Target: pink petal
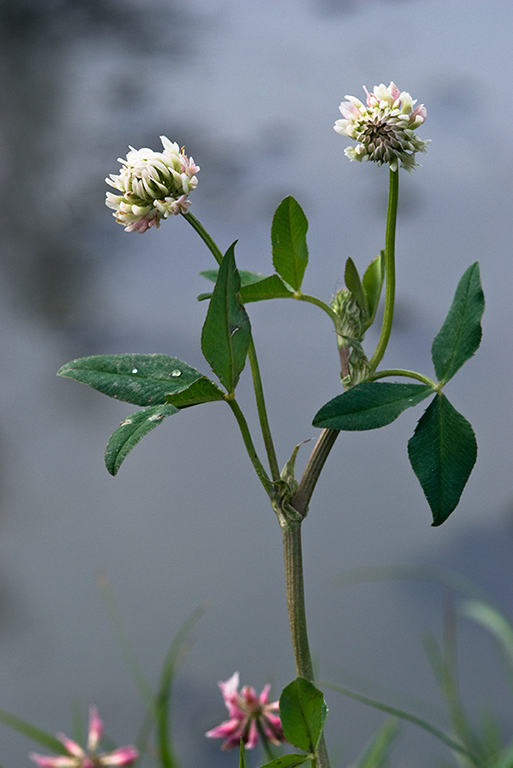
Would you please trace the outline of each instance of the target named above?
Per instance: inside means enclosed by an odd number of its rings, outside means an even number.
[[[260,719],[260,721],[263,731],[267,738],[274,744],[278,744],[285,740],[284,738],[281,721],[278,715],[267,714]]]
[[[259,737],[258,730],[256,720],[252,719],[250,723],[249,731],[245,739],[245,744],[248,749],[254,748],[258,742],[258,735]]]
[[[99,761],[100,765],[106,765],[123,766],[130,765],[138,759],[139,753],[135,747],[131,746],[127,746],[115,750],[111,753],[100,756]]]
[[[345,102],[342,102],[339,107],[339,110],[345,119],[350,120],[354,119],[356,117],[360,116],[360,110],[356,105],[349,101]]]
[[[103,724],[98,715],[96,707],[91,706],[89,710],[89,722],[88,745],[88,751],[92,752],[95,751],[102,736],[103,732]]]
[[[70,739],[63,734],[58,734],[57,737],[63,744],[69,753],[77,757],[82,758],[85,756],[84,750],[74,740]]]
[[[221,738],[225,739],[220,748],[224,750],[232,748],[239,745],[240,741],[243,737],[244,731],[244,722],[239,719],[235,720],[227,721],[226,722],[209,731],[205,735],[209,738]]]
[[[392,81],[390,82],[389,91],[394,102],[399,97],[401,93],[397,86]]]
[[[231,737],[233,734],[242,732],[242,720],[239,718],[235,718],[228,721],[225,721],[218,726],[206,732],[205,736],[209,738],[226,738]]]
[[[259,705],[259,699],[254,688],[250,686],[244,686],[241,693],[245,703],[248,710],[252,710]]]
[[[427,111],[424,105],[419,105],[412,113],[412,118],[420,117],[423,121],[426,120],[427,116]]]
[[[266,705],[268,701],[268,695],[271,687],[270,684],[266,684],[263,689],[259,697],[259,699],[260,703]]]
[[[43,756],[36,753],[30,753],[29,758],[35,762],[42,768],[77,768],[77,762],[76,758],[63,756],[56,756],[52,757],[48,756]]]
[[[239,718],[244,717],[244,712],[241,711],[240,706],[240,697],[238,692],[239,680],[239,673],[235,672],[230,679],[224,682],[219,682],[218,684],[223,696],[224,701],[227,708],[230,718]]]

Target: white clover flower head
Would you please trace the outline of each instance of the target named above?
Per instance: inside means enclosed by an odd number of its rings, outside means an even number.
[[[420,140],[415,133],[415,129],[421,126],[427,118],[427,112],[423,105],[414,108],[416,101],[405,91],[401,92],[392,81],[388,87],[383,84],[374,87],[371,94],[363,87],[367,96],[365,105],[356,97],[345,95],[348,101],[342,102],[339,108],[344,118],[335,122],[334,129],[337,133],[357,141],[357,146],[345,148],[345,155],[351,160],[376,162],[380,165],[387,162],[394,172],[400,166],[410,171],[416,166],[415,157],[416,152],[425,152],[428,141]]]
[[[201,169],[195,163],[192,157],[188,157],[178,144],[169,140],[166,136],[160,136],[164,151],[157,152],[145,147],[137,150],[130,146],[126,159],[118,158],[122,166],[118,175],[112,174],[106,179],[107,183],[119,193],[106,192],[106,205],[113,210],[116,221],[125,227],[125,231],[142,233],[154,226],[158,228],[162,219],[181,213],[186,213],[190,205],[188,195],[197,185],[196,173]]]

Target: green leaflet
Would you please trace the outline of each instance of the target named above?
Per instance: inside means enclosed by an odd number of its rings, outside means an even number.
[[[367,315],[367,302],[364,293],[363,286],[358,272],[353,260],[349,257],[346,262],[344,277],[344,281],[347,288],[352,294],[360,309],[364,310]]]
[[[194,382],[186,389],[176,393],[171,393],[165,397],[167,401],[178,408],[182,408],[213,401],[224,400],[224,392],[213,382],[206,377],[202,377]]]
[[[294,298],[294,291],[284,281],[279,275],[275,274],[260,281],[244,286],[241,290],[240,294],[243,302],[248,302],[272,299],[281,298]]]
[[[143,407],[166,403],[166,393],[180,391],[203,376],[200,372],[178,359],[164,354],[116,354],[114,355],[98,355],[76,359],[62,366],[58,372],[58,376],[70,378],[85,384],[102,393],[119,400]]]
[[[328,428],[350,431],[368,430],[382,427],[392,422],[407,408],[414,406],[433,393],[432,387],[426,385],[383,382],[364,382],[355,386],[331,400],[320,409],[313,419],[313,425],[317,427]]]
[[[359,307],[365,314],[364,331],[368,329],[372,324],[375,318],[384,281],[385,274],[384,259],[384,251],[381,251],[380,256],[376,257],[368,266],[361,280],[352,258],[348,258],[346,262],[344,279],[346,287],[350,291]]]
[[[245,364],[251,336],[250,322],[246,312],[239,298],[240,278],[235,264],[234,243],[227,251],[220,266],[216,283],[202,330],[201,345],[204,356],[223,385],[229,393],[234,391]]]
[[[385,276],[385,253],[383,249],[379,256],[372,260],[365,272],[362,279],[362,285],[367,305],[368,319],[367,328],[373,323],[377,310]]]
[[[273,264],[277,272],[293,290],[300,290],[304,274],[308,261],[308,252],[306,240],[306,234],[308,227],[308,221],[299,203],[293,197],[288,196],[280,203],[274,215],[271,230],[271,234],[273,257]]]
[[[432,358],[436,374],[440,382],[446,383],[457,371],[478,349],[482,337],[481,320],[484,310],[484,297],[480,282],[479,263],[477,261],[466,270],[459,283],[451,306],[443,325],[432,344]]]
[[[161,404],[156,406],[145,408],[132,414],[125,419],[110,437],[104,456],[106,468],[111,475],[115,476],[127,455],[140,440],[149,432],[161,423],[165,417],[173,415],[178,412],[178,408],[170,404]]]
[[[305,753],[298,753],[296,754],[287,754],[277,758],[260,767],[262,768],[296,768],[305,763],[309,756]]]
[[[241,283],[241,292],[244,288],[244,287],[253,283],[262,281],[268,278],[264,275],[259,273],[255,273],[247,270],[238,270]],[[203,277],[212,282],[216,282],[219,270],[217,269],[203,270],[199,274]],[[197,300],[200,301],[206,300],[211,298],[212,294],[211,292],[207,293],[198,294]]]
[[[470,424],[460,413],[456,411],[443,394],[438,394],[430,404],[418,424],[413,436],[408,443],[408,454],[413,469],[421,485],[432,512],[434,527],[442,524],[456,507],[477,458],[477,445],[474,433]]]
[[[310,754],[315,752],[320,739],[328,712],[322,692],[315,687],[312,683],[303,678],[298,677],[283,690],[280,699],[280,716],[285,737],[292,744]]]

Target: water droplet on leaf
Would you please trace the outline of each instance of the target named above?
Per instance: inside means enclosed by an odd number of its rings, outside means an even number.
[[[135,366],[134,368],[132,368],[131,372],[134,374],[138,372],[138,370]]]
[[[181,376],[181,372],[182,373],[179,369],[175,369],[171,372],[171,376],[176,377]]]

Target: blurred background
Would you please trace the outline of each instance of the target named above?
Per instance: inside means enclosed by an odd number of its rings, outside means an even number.
[[[0,130],[1,226],[0,555],[0,707],[51,731],[71,732],[72,706],[95,703],[117,744],[133,743],[145,709],[123,660],[99,591],[98,576],[106,579],[147,678],[155,685],[168,643],[194,608],[207,600],[208,610],[196,628],[194,645],[176,681],[173,724],[183,765],[234,766],[238,760],[202,735],[226,716],[217,684],[239,669],[242,682],[259,688],[269,680],[276,692],[294,677],[287,625],[279,528],[243,450],[236,423],[223,403],[209,404],[167,420],[133,451],[114,480],[103,467],[103,451],[109,435],[133,408],[54,375],[63,363],[75,357],[107,352],[166,352],[206,371],[198,340],[207,305],[195,299],[208,286],[197,272],[213,267],[212,257],[180,216],[143,235],[125,233],[104,205],[105,175],[116,172],[129,146],[160,148],[160,133],[180,143],[201,167],[191,209],[224,249],[237,237],[238,267],[269,273],[271,214],[285,194],[295,195],[309,218],[310,261],[304,290],[327,300],[343,283],[344,262],[350,255],[362,270],[383,246],[387,169],[347,162],[343,152],[348,142],[331,129],[345,94],[363,97],[362,85],[394,82],[428,108],[428,119],[418,136],[433,140],[420,168],[401,176],[397,317],[385,364],[431,372],[430,349],[464,270],[479,258],[487,304],[482,348],[446,389],[451,402],[473,423],[479,443],[479,459],[456,512],[441,528],[430,528],[431,514],[407,460],[406,445],[422,410],[409,411],[383,431],[340,436],[322,477],[303,528],[311,644],[321,677],[348,683],[349,669],[361,689],[398,704],[415,697],[414,712],[424,716],[443,706],[421,644],[426,631],[440,637],[447,590],[419,580],[381,580],[340,587],[338,576],[360,566],[448,567],[471,579],[511,616],[512,531],[511,442],[511,205],[512,151],[509,97],[513,8],[510,2],[481,0],[4,0],[0,11],[2,104]],[[322,312],[307,304],[276,302],[249,306],[280,463],[284,464],[296,443],[316,436],[310,420],[318,407],[339,392],[336,340]],[[504,714],[504,734],[511,735],[510,701],[493,643],[483,630],[464,620],[458,625],[462,693],[474,717],[487,705]],[[328,734],[336,765],[350,765],[386,716],[330,692]],[[448,755],[444,747],[420,730],[404,724],[394,755],[395,766],[427,766]],[[0,759],[3,768],[27,765],[31,742],[1,726]],[[253,400],[246,372],[239,393],[254,425]],[[310,449],[303,447],[298,462],[302,467]]]

